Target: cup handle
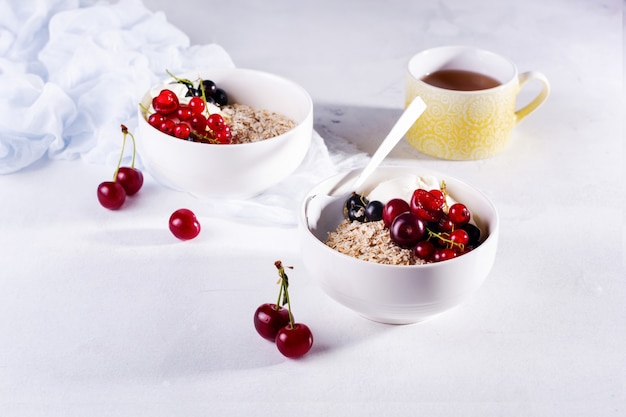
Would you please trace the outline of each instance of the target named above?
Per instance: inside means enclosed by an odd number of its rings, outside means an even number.
[[[520,90],[526,82],[533,80],[539,80],[542,84],[542,89],[536,97],[529,103],[515,112],[516,122],[520,121],[527,116],[546,100],[550,92],[550,85],[548,79],[543,73],[536,71],[529,71],[520,74],[518,78],[520,87]]]

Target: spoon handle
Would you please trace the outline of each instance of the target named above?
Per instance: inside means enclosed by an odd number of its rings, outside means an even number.
[[[353,189],[357,190],[367,178],[380,164],[383,160],[391,151],[423,112],[426,108],[424,101],[417,95],[407,107],[374,154],[367,165],[359,175],[353,185]]]

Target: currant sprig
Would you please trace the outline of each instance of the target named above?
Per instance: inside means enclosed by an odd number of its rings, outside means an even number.
[[[152,100],[153,114],[142,103],[140,106],[144,113],[149,124],[164,133],[180,139],[218,144],[227,144],[232,143],[232,135],[230,127],[219,112],[211,113],[209,109],[209,102],[218,106],[227,105],[228,97],[224,91],[216,87],[215,83],[209,80],[197,79],[198,88],[194,87],[194,82],[186,78],[178,77],[168,70],[165,70],[176,82],[183,84],[187,87],[187,97],[192,96],[187,105],[181,103],[179,97],[172,90],[164,88]],[[210,87],[211,91],[206,90]]]

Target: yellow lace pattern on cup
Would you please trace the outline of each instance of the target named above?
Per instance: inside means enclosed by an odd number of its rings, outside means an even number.
[[[423,153],[445,159],[456,160],[470,160],[487,158],[501,151],[507,144],[510,133],[515,124],[514,107],[515,107],[516,85],[480,94],[460,94],[437,89],[421,88],[413,79],[407,91],[407,102],[419,94],[429,107],[408,132],[407,139],[410,144]]]

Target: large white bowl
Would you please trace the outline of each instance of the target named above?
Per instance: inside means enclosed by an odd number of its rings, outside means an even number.
[[[311,144],[313,125],[313,105],[310,95],[299,85],[282,77],[255,70],[235,68],[229,69],[192,72],[176,76],[193,80],[200,78],[212,80],[229,95],[229,101],[279,113],[294,120],[296,127],[281,135],[265,140],[253,143],[220,145],[201,143],[178,139],[163,133],[148,124],[143,110],[140,106],[137,139],[138,152],[148,172],[160,182],[172,188],[203,197],[249,198],[278,183],[293,173],[303,160]],[[150,91],[141,100],[143,107],[148,108],[151,102]],[[170,79],[162,82],[165,89]]]
[[[309,192],[302,205],[300,214],[301,238],[303,263],[307,271],[326,293],[336,301],[368,319],[388,324],[407,324],[421,321],[459,305],[480,287],[491,270],[496,254],[499,226],[498,215],[494,206],[483,193],[456,178],[420,168],[403,166],[380,167],[370,178],[360,192],[367,194],[372,187],[384,180],[411,175],[432,175],[445,182],[451,196],[467,205],[475,222],[488,236],[479,247],[468,253],[453,259],[431,264],[406,266],[378,264],[354,258],[336,251],[323,243],[330,231],[334,230],[343,219],[343,198],[330,203],[324,196],[332,190],[338,193],[350,194],[349,185],[359,172],[355,171],[334,176],[320,183]]]

